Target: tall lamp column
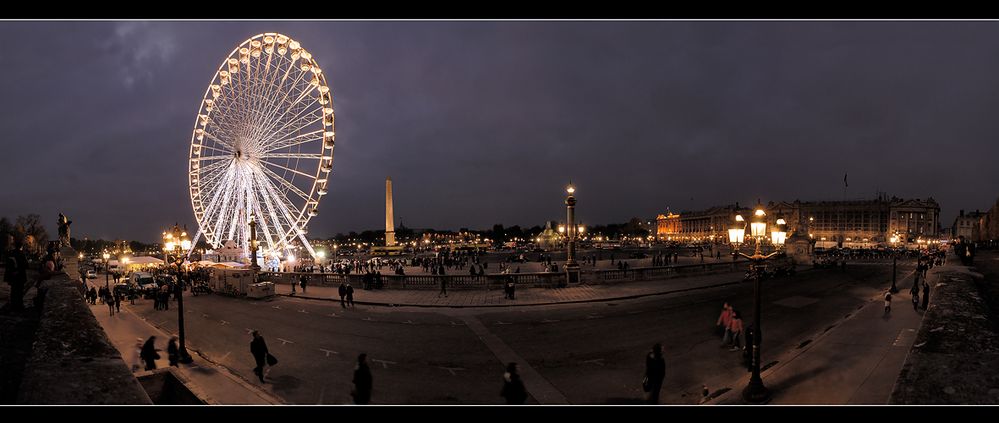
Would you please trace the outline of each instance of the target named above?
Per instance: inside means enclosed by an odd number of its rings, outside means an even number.
[[[566,189],[568,195],[565,202],[567,209],[567,223],[566,227],[567,243],[567,259],[565,267],[566,271],[566,279],[567,283],[578,283],[580,278],[580,265],[575,261],[576,241],[576,226],[574,222],[574,210],[576,203],[574,195],[575,187],[570,183]]]
[[[179,225],[175,225],[171,231],[165,232],[164,239],[164,251],[165,255],[171,251],[175,251],[175,260],[174,262],[177,266],[177,285],[175,289],[175,296],[178,302],[179,352],[179,362],[188,364],[193,362],[193,358],[186,349],[186,339],[185,334],[183,293],[184,291],[184,280],[182,276],[182,266],[185,259],[184,252],[190,251],[191,242],[187,236],[186,231],[180,229]]]
[[[750,269],[754,276],[754,318],[752,346],[752,377],[742,393],[743,397],[747,402],[758,403],[766,403],[770,398],[770,392],[763,384],[760,372],[762,334],[761,327],[761,272],[766,260],[781,254],[780,247],[784,245],[786,238],[786,223],[783,218],[776,221],[776,230],[771,232],[771,240],[776,250],[764,256],[761,252],[761,244],[766,234],[766,215],[761,206],[758,206],[754,213],[751,224],[751,234],[756,242],[754,255],[747,255],[737,251],[744,240],[746,224],[744,218],[740,215],[736,215],[734,224],[729,230],[729,238],[735,253],[751,261]]]

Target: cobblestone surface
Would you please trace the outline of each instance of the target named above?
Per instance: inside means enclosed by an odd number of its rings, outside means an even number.
[[[898,379],[890,402],[894,404],[999,404],[999,308],[999,274],[999,253],[990,252],[981,254],[974,267],[955,266],[953,271],[940,272],[936,278],[931,277],[930,307],[926,313],[916,340]]]

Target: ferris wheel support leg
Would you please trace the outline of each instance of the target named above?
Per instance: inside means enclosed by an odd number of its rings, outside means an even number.
[[[305,234],[299,234],[298,236],[312,257],[315,258],[316,254],[313,248],[304,235]]]
[[[195,249],[198,241],[202,233],[200,227],[192,239],[191,243],[191,247],[186,256],[189,260],[191,255]]]

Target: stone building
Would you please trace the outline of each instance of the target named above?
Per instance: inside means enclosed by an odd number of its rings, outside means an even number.
[[[956,239],[961,236],[968,240],[982,240],[987,237],[983,232],[984,227],[983,222],[983,218],[988,214],[978,211],[967,213],[961,209],[951,228],[951,238]]]
[[[751,210],[736,203],[732,205],[716,206],[702,211],[683,211],[677,215],[668,211],[666,216],[661,214],[657,217],[657,229],[656,233],[657,239],[671,241],[728,243],[728,230],[738,213],[748,216]]]
[[[768,205],[768,219],[784,218],[787,222],[789,232],[800,231],[807,234],[816,241],[816,247],[834,247],[871,248],[889,245],[892,237],[897,234],[902,243],[914,243],[921,239],[936,239],[939,233],[939,204],[931,197],[925,200],[881,196],[870,200],[824,201],[804,202],[799,201],[772,203]]]
[[[796,233],[814,240],[817,247],[848,247],[855,248],[887,246],[896,233],[903,242],[915,243],[920,239],[935,239],[939,232],[939,204],[933,199],[902,199],[895,197],[879,196],[871,200],[771,202],[764,206],[769,225],[774,225],[777,219],[784,218],[789,236]],[[659,239],[728,242],[727,229],[732,225],[735,214],[740,213],[748,220],[753,210],[736,205],[714,207],[703,211],[685,211],[675,215],[670,213],[657,219],[657,234]]]

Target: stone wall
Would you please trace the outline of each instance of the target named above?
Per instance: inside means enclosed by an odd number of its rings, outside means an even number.
[[[40,283],[38,287],[41,309],[40,321],[32,347],[31,356],[25,367],[17,400],[18,404],[153,404],[149,397],[115,348],[83,299],[77,287],[78,281],[65,274],[61,274]],[[63,258],[75,260],[75,256]]]

